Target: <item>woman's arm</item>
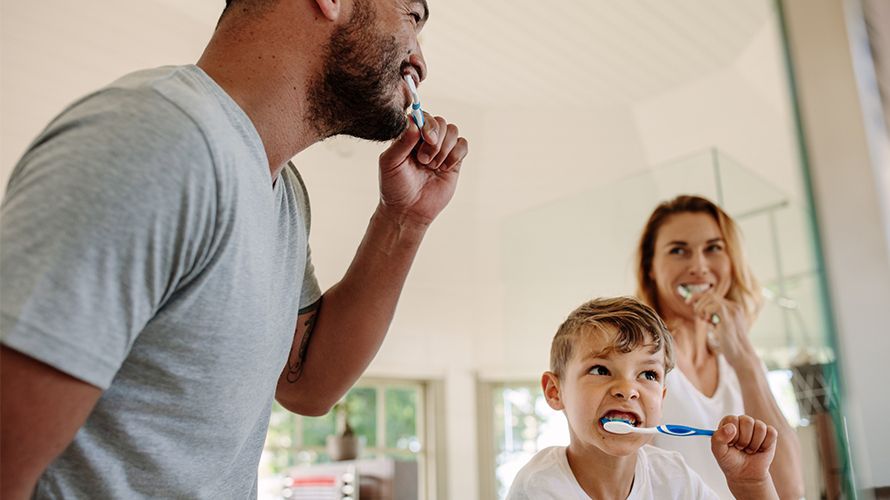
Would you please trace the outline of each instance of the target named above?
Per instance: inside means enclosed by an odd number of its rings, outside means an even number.
[[[738,360],[734,368],[738,377],[741,388],[743,402],[746,414],[761,420],[777,429],[778,433],[778,440],[775,457],[770,467],[770,473],[780,498],[797,500],[805,496],[802,473],[800,444],[794,431],[787,421],[777,404],[770,390],[760,359],[752,352],[744,361]]]
[[[795,433],[778,406],[769,387],[762,363],[748,337],[749,326],[746,316],[741,306],[733,302],[707,294],[693,306],[700,320],[710,321],[714,313],[718,314],[721,320],[713,326],[720,342],[720,350],[736,373],[740,385],[745,413],[775,428],[778,432],[778,441],[775,456],[770,467],[770,474],[780,498],[798,500],[805,495],[802,472],[800,444]]]

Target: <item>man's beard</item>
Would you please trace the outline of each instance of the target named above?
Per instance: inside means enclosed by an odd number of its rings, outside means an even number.
[[[313,127],[324,137],[344,134],[367,140],[386,141],[399,136],[407,126],[405,112],[394,99],[394,92],[401,82],[402,54],[394,36],[374,34],[375,14],[365,1],[356,1],[352,19],[344,26],[337,28],[326,48],[325,60],[320,77],[313,80],[309,93],[309,116]]]

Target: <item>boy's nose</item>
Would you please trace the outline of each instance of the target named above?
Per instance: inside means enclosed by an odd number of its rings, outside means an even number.
[[[639,393],[632,383],[624,382],[614,384],[610,392],[612,396],[619,399],[630,400],[636,399],[639,397]]]

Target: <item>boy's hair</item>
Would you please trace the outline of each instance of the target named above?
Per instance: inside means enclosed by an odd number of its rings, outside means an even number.
[[[631,297],[618,297],[616,298],[599,298],[586,302],[573,311],[557,330],[551,345],[550,370],[562,379],[565,368],[573,353],[574,340],[580,333],[604,333],[611,325],[617,333],[614,342],[602,354],[616,350],[622,353],[627,353],[647,344],[647,340],[651,338],[652,353],[664,349],[665,373],[669,372],[674,366],[672,338],[664,323],[652,308]]]

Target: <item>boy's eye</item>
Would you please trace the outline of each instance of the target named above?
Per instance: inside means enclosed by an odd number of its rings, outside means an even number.
[[[601,365],[595,365],[590,369],[588,373],[592,375],[609,375],[609,370],[605,367]]]
[[[657,371],[652,370],[648,370],[643,372],[643,376],[648,380],[657,381],[659,380],[659,375]]]

